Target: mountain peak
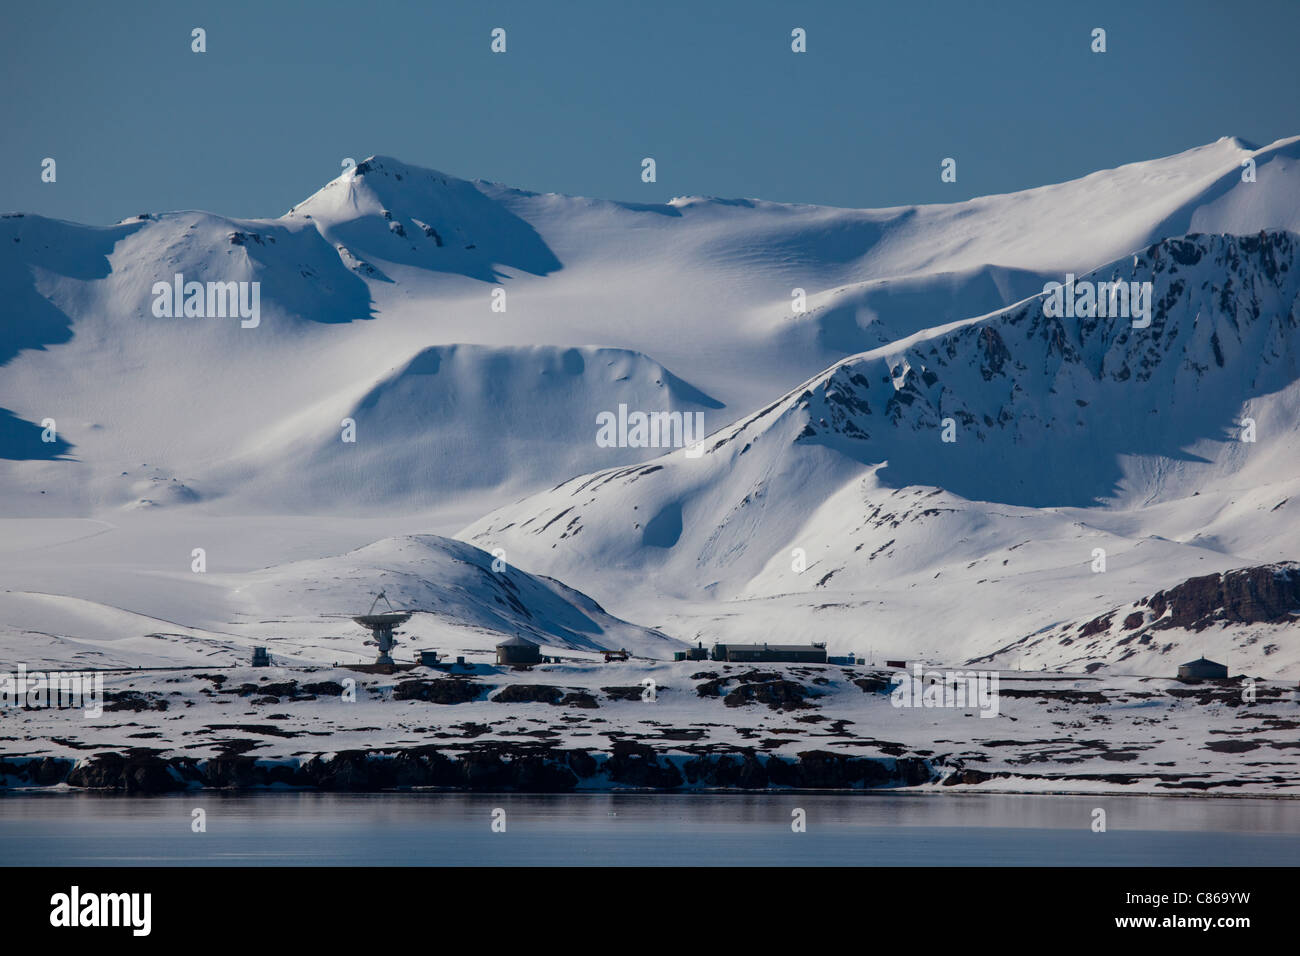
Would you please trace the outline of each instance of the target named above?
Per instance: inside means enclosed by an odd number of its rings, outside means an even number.
[[[1235,135],[1228,135],[1219,138],[1216,143],[1227,143],[1241,150],[1251,152],[1255,152],[1262,148],[1260,145]]]
[[[339,178],[359,179],[365,177],[390,177],[397,182],[428,180],[437,181],[445,185],[451,182],[465,182],[440,170],[413,165],[387,155],[377,154],[368,157],[346,170]]]
[[[415,166],[385,155],[372,155],[347,168],[305,200],[292,208],[288,214],[317,218],[331,209],[345,208],[357,213],[362,205],[378,205],[381,210],[406,197],[447,189],[475,189],[471,183],[437,170]],[[371,203],[359,203],[358,196],[365,194]]]
[[[488,282],[499,278],[498,265],[541,276],[561,268],[561,263],[532,228],[481,182],[470,182],[439,171],[415,166],[387,156],[373,155],[352,166],[286,214],[285,219],[310,220],[352,269],[368,278],[387,277],[371,259],[466,275]]]

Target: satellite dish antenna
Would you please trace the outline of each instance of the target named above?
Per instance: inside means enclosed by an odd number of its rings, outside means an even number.
[[[412,616],[412,612],[395,610],[382,589],[376,596],[367,614],[353,617],[354,622],[371,631],[375,643],[378,647],[379,653],[375,663],[381,665],[394,663],[390,651],[396,643],[393,633],[395,627],[407,621]],[[386,613],[373,613],[380,599],[384,600],[390,610]]]

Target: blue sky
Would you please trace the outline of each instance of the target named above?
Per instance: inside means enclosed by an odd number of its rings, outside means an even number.
[[[529,189],[634,201],[662,201],[678,195],[740,196],[860,207],[957,200],[1070,179],[1100,168],[1165,155],[1234,134],[1261,144],[1300,133],[1294,43],[1300,32],[1300,2],[1236,4],[1167,0],[1132,2],[769,2],[591,1],[545,2],[219,0],[212,3],[96,1],[8,5],[0,35],[6,94],[0,102],[0,207],[101,224],[146,211],[199,208],[237,217],[278,216],[338,173],[342,158],[381,153],[464,177],[490,179]],[[957,158],[958,182],[940,183],[940,160]],[[808,53],[790,52],[792,28],[807,29]],[[507,53],[488,50],[493,27],[507,29]],[[1107,29],[1107,53],[1089,51],[1092,28]],[[640,160],[655,157],[659,181],[641,182]],[[191,53],[190,30],[207,30],[207,53]],[[44,157],[57,159],[57,183],[39,180]]]

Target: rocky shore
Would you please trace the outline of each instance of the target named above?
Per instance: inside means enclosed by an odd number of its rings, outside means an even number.
[[[213,670],[115,675],[105,690],[101,717],[91,720],[74,710],[8,710],[0,715],[0,789],[55,788],[152,795],[195,789],[437,790],[552,793],[624,789],[679,792],[707,790],[859,790],[950,787],[1045,792],[1129,791],[1297,796],[1300,702],[1286,685],[1230,681],[1189,684],[1154,678],[1112,678],[1003,672],[997,713],[987,720],[976,707],[898,707],[888,672],[862,667],[782,665],[764,667],[635,661],[617,665],[560,664],[511,669],[478,662],[451,676],[407,667],[380,672],[366,666]]]
[[[559,793],[583,789],[627,788],[665,791],[726,788],[856,789],[921,785],[939,780],[940,772],[925,760],[859,757],[811,750],[790,758],[747,752],[668,757],[643,744],[620,742],[609,753],[487,743],[463,752],[450,754],[434,746],[369,752],[353,751],[289,761],[236,756],[201,759],[167,756],[143,748],[120,753],[102,753],[77,761],[55,758],[0,762],[0,771],[13,785],[46,786],[65,784],[72,788],[143,794],[202,788],[238,789],[301,788],[335,791],[379,791],[411,788]]]

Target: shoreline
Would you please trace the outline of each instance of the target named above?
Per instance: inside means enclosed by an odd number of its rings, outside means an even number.
[[[1001,691],[992,715],[976,706],[926,707],[899,705],[889,672],[863,666],[632,661],[612,664],[555,663],[523,668],[490,664],[479,659],[448,673],[411,667],[378,670],[363,665],[175,670],[105,675],[101,716],[87,720],[75,711],[28,709],[0,722],[0,792],[46,788],[137,793],[287,790],[334,792],[573,793],[577,792],[748,793],[970,792],[1035,795],[1153,795],[1300,798],[1300,714],[1289,686],[1261,681],[1248,698],[1238,681],[1196,685],[1155,678],[1030,674]]]
[[[1123,797],[1192,800],[1260,800],[1283,801],[1300,800],[1300,794],[1201,791],[1193,792],[1131,790],[984,790],[918,787],[859,789],[774,789],[699,788],[688,790],[658,790],[632,787],[563,791],[476,790],[426,787],[341,791],[308,787],[200,788],[155,793],[131,792],[120,790],[80,788],[58,784],[48,786],[0,787],[0,806],[5,799],[36,796],[92,796],[110,799],[143,799],[178,798],[200,794],[237,797],[291,795],[362,796],[372,795],[581,797],[636,796],[668,796],[688,798],[700,796],[860,796],[865,798],[906,796],[927,799],[943,797],[977,798],[982,796],[1069,797]]]
[[[437,747],[342,752],[303,759],[228,757],[199,760],[155,754],[103,752],[76,761],[38,756],[0,758],[0,795],[47,792],[147,796],[206,793],[414,793],[558,795],[601,794],[765,794],[858,794],[1072,796],[1136,796],[1232,799],[1300,799],[1300,785],[1293,794],[1240,788],[1252,784],[1176,782],[1187,775],[1118,774],[1069,778],[1084,783],[1095,780],[1101,786],[1061,787],[1062,778],[977,771],[941,760],[857,756],[810,750],[791,758],[757,753],[752,749],[694,754],[626,744],[609,752],[497,746],[450,755]],[[1021,785],[1025,781],[1052,779],[1044,789]],[[811,774],[830,781],[822,787],[805,783]],[[772,777],[801,781],[787,785],[772,785]],[[1132,777],[1132,785],[1115,785],[1118,776]],[[997,780],[1007,780],[1010,786],[984,786]]]

